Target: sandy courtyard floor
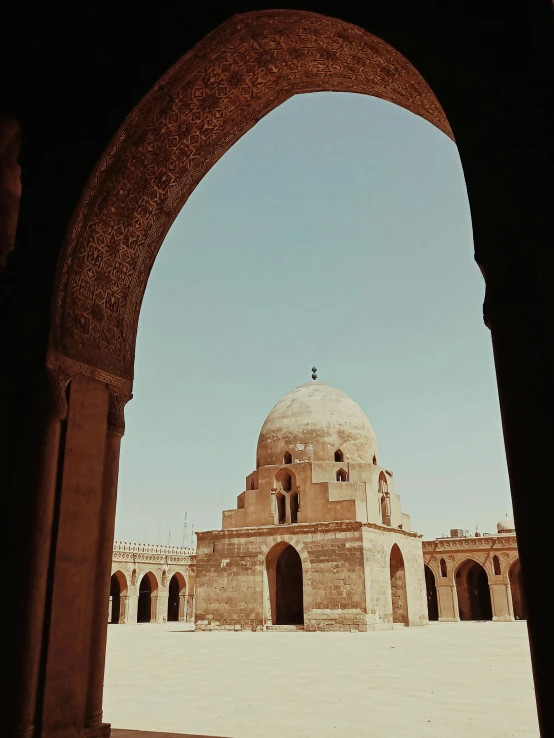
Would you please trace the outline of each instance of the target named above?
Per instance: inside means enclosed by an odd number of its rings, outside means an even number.
[[[191,632],[176,624],[159,625],[109,626],[105,693],[104,720],[119,728],[235,738],[363,738],[367,737],[392,738],[448,738],[501,736],[539,738],[526,627],[525,623],[485,623],[432,624],[425,628],[404,628],[374,633],[309,633]]]

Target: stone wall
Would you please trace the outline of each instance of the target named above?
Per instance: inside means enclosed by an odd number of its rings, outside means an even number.
[[[365,576],[366,584],[368,623],[371,629],[390,629],[393,625],[393,603],[391,583],[390,560],[393,546],[397,545],[402,556],[405,574],[399,578],[405,581],[407,604],[407,625],[412,626],[424,625],[428,623],[425,582],[421,539],[419,535],[379,526],[363,525],[363,532]]]
[[[199,533],[196,563],[196,625],[198,629],[261,630],[273,624],[271,580],[266,571],[267,554],[276,546],[290,543],[301,557],[303,576],[304,626],[308,631],[325,630],[362,631],[380,628],[392,628],[393,623],[390,569],[391,548],[396,542],[402,554],[407,610],[406,625],[422,625],[428,623],[421,539],[417,534],[353,521],[317,524],[303,524],[222,530]]]

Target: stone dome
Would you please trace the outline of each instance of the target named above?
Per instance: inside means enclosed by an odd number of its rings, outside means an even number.
[[[378,454],[377,440],[369,420],[361,408],[348,395],[332,386],[314,380],[291,391],[276,404],[267,417],[260,432],[257,449],[257,467],[286,463],[286,454],[292,455],[288,462],[315,461],[335,462],[335,453],[341,454],[345,463],[371,463]]]
[[[513,517],[506,515],[503,519],[499,520],[497,524],[497,532],[500,533],[515,532],[515,525]]]

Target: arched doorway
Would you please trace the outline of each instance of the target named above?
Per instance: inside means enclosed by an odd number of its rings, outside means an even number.
[[[147,572],[142,578],[140,582],[137,615],[137,623],[148,623],[156,621],[157,599],[157,593],[158,587],[156,578],[151,572]]]
[[[522,584],[520,561],[518,557],[512,564],[509,570],[509,577],[514,617],[517,620],[526,620],[527,616]]]
[[[126,576],[120,571],[113,573],[111,578],[110,585],[109,623],[114,624],[122,623],[126,622],[127,604],[127,597],[128,593]]]
[[[460,620],[492,620],[492,606],[487,573],[483,566],[469,558],[459,566],[455,577]]]
[[[168,593],[168,603],[167,622],[183,622],[186,618],[186,614],[185,610],[186,604],[186,583],[182,573],[176,572],[172,577],[169,584]]]
[[[424,565],[426,588],[427,597],[428,617],[430,621],[438,621],[439,617],[437,592],[436,587],[435,575],[429,566]]]
[[[269,593],[269,604],[268,623],[272,625],[304,625],[304,606],[302,561],[296,549],[288,543],[282,542],[273,547],[267,555],[266,560],[266,570]]]
[[[390,561],[390,578],[392,602],[392,607],[393,623],[402,623],[408,626],[408,608],[405,567],[402,554],[397,544],[394,544],[391,550]]]

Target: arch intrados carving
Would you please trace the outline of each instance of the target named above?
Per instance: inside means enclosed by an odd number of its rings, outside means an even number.
[[[212,32],[176,63],[130,113],[107,147],[85,187],[69,225],[59,262],[54,293],[48,362],[51,367],[62,366],[71,373],[83,372],[131,394],[138,317],[150,270],[168,229],[198,183],[224,153],[265,115],[295,94],[323,91],[354,92],[378,97],[410,110],[453,138],[446,116],[425,80],[398,51],[363,29],[333,18],[306,11],[258,11],[233,17]]]

